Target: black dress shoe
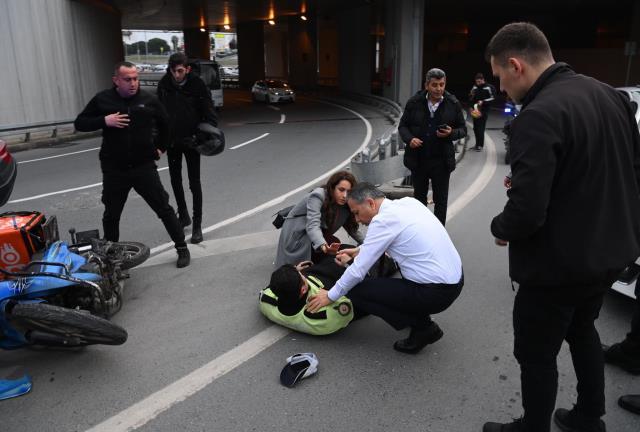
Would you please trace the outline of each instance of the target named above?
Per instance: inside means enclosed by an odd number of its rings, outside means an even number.
[[[640,393],[635,395],[623,395],[618,399],[618,403],[620,407],[633,413],[640,415]]]
[[[523,424],[522,423],[522,419],[514,419],[514,421],[510,423],[504,423],[506,424],[501,423],[489,422],[485,423],[483,427],[483,432],[524,432]]]
[[[179,268],[183,268],[188,266],[190,262],[190,253],[187,246],[182,246],[184,247],[178,247],[176,248],[178,256],[178,259],[176,265]]]
[[[640,355],[630,355],[624,348],[624,342],[614,344],[609,347],[603,345],[604,357],[605,363],[613,364],[634,375],[640,374]]]
[[[604,422],[598,417],[587,417],[580,414],[574,409],[570,410],[559,408],[554,412],[554,420],[557,426],[564,432],[606,432],[606,427]]]
[[[427,345],[435,342],[443,337],[443,332],[435,322],[432,322],[426,329],[420,329],[412,328],[408,338],[394,342],[394,349],[401,352],[412,354],[416,354]]]

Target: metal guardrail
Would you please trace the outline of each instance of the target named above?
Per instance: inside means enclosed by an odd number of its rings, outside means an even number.
[[[31,133],[34,132],[53,127],[50,138],[56,138],[58,134],[58,127],[63,125],[74,124],[74,119],[69,120],[68,120],[37,122],[26,124],[4,125],[0,125],[0,136],[15,135],[20,135],[24,132],[24,142],[29,142],[31,138]],[[11,132],[21,132],[19,133],[9,133]],[[73,132],[75,134],[75,128]]]

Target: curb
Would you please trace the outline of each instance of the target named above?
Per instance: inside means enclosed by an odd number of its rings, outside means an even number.
[[[102,136],[102,131],[100,130],[95,132],[77,133],[61,136],[54,138],[46,138],[31,140],[27,142],[7,142],[7,148],[12,153],[38,148],[53,147],[57,145],[73,141]]]

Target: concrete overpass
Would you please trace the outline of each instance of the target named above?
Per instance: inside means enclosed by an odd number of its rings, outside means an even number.
[[[625,83],[628,70],[631,83],[640,83],[640,60],[625,55],[625,42],[640,41],[640,6],[634,0],[613,0],[606,2],[593,0],[537,1],[489,0],[485,1],[453,0],[445,3],[425,0],[273,0],[269,2],[258,0],[137,0],[5,0],[0,6],[0,47],[6,59],[0,73],[4,85],[0,91],[0,125],[72,119],[96,91],[109,86],[113,64],[123,58],[122,29],[155,29],[184,31],[186,52],[195,58],[209,55],[209,33],[227,25],[237,33],[241,85],[247,86],[266,75],[287,78],[295,88],[336,87],[343,91],[378,94],[403,104],[421,85],[424,71],[435,65],[448,71],[450,89],[463,99],[476,71],[490,72],[482,56],[487,40],[501,25],[514,20],[528,20],[538,23],[549,36],[558,60],[568,61],[579,71],[618,86]]]

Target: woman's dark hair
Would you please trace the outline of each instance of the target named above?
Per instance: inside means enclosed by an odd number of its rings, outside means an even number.
[[[485,57],[488,62],[493,57],[495,62],[500,65],[505,65],[509,57],[518,56],[523,58],[532,65],[536,65],[553,59],[552,53],[547,39],[543,32],[534,24],[526,22],[516,22],[505,25],[491,39],[486,49]]]
[[[356,186],[357,182],[353,174],[347,171],[338,171],[330,177],[324,187],[325,191],[325,198],[322,207],[321,212],[324,217],[326,222],[329,227],[333,225],[337,212],[335,206],[334,194],[333,193],[335,188],[341,181],[345,180],[349,182],[352,188]],[[350,232],[356,231],[358,229],[358,225],[353,214],[350,213],[349,217],[347,220],[345,228]]]

